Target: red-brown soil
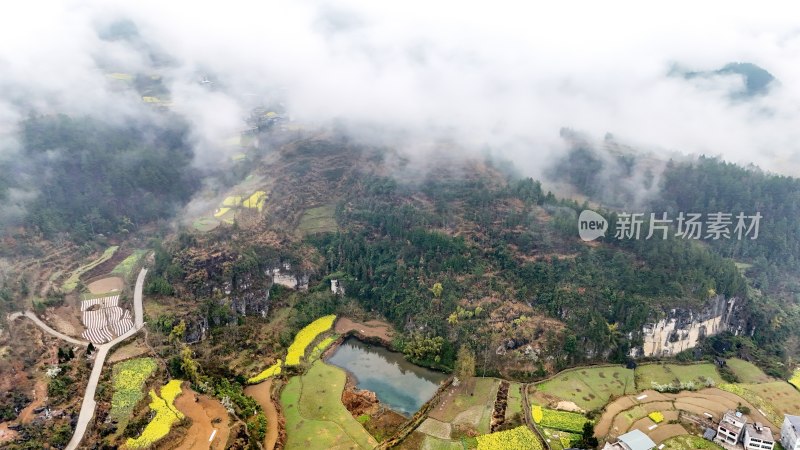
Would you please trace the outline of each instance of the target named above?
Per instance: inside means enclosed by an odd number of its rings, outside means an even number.
[[[192,422],[183,440],[176,450],[224,450],[229,436],[228,413],[219,401],[205,395],[199,394],[186,386],[183,393],[175,401],[176,407],[188,417]],[[208,440],[216,429],[213,441]]]
[[[346,317],[342,317],[337,320],[334,329],[337,334],[344,334],[348,332],[354,332],[362,337],[371,338],[376,338],[386,342],[391,342],[394,332],[392,328],[388,323],[377,320],[371,320],[363,323],[354,321]]]
[[[279,414],[275,405],[271,400],[272,378],[255,385],[249,386],[244,390],[245,394],[254,398],[261,406],[267,419],[267,430],[264,444],[266,450],[274,450],[279,434]]]

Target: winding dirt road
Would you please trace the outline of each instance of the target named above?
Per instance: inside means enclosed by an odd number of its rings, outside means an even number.
[[[279,434],[279,415],[277,410],[271,399],[272,378],[258,384],[249,386],[245,388],[244,392],[255,399],[261,405],[267,419],[267,430],[264,442],[265,450],[274,450]]]
[[[13,313],[8,316],[10,322],[20,317],[26,317],[33,321],[38,327],[47,333],[55,337],[75,345],[83,346],[87,346],[88,342],[74,338],[59,332],[50,327],[38,318],[33,311],[27,311],[23,312],[19,312]]]

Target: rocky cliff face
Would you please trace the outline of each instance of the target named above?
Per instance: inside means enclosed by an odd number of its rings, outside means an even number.
[[[292,289],[304,291],[308,289],[309,275],[305,273],[294,271],[289,263],[285,263],[277,267],[268,270],[267,274],[271,276],[274,283]]]
[[[216,302],[224,308],[230,308],[231,314],[212,314],[211,323],[207,317],[199,317],[193,327],[187,324],[187,342],[195,342],[202,339],[206,336],[209,326],[223,326],[236,324],[238,316],[255,316],[266,317],[271,306],[270,291],[273,284],[280,284],[292,289],[306,290],[308,286],[309,275],[292,271],[291,267],[287,264],[282,264],[280,269],[276,268],[269,269],[262,273],[256,271],[240,273],[222,282],[222,286],[218,287],[211,281],[208,285],[211,292],[211,296],[217,298]],[[217,279],[223,274],[215,274]]]
[[[252,315],[257,315],[265,318],[269,310],[270,300],[270,289],[273,283],[271,278],[267,276],[249,275],[240,278],[226,287],[226,293],[230,301],[230,305],[234,313],[241,316]]]
[[[710,300],[702,310],[698,311],[681,308],[676,308],[668,311],[666,317],[656,322],[645,325],[641,332],[643,346],[632,348],[631,357],[671,356],[696,346],[702,337],[714,335],[726,330],[739,334],[743,329],[743,324],[739,317],[740,300],[736,298],[727,299],[719,294]]]
[[[184,335],[184,341],[189,344],[196,343],[206,338],[209,328],[209,324],[207,318],[203,317],[193,317],[186,321],[186,331]]]

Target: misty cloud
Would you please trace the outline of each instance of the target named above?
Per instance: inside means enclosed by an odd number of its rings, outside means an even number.
[[[106,74],[109,70],[159,76],[173,103],[172,109],[190,121],[198,165],[220,162],[230,156],[220,141],[240,130],[250,108],[264,102],[281,100],[294,120],[313,125],[344,124],[349,131],[370,130],[364,137],[404,135],[400,145],[411,155],[425,154],[431,141],[448,140],[469,151],[490,148],[532,175],[539,175],[551,156],[565,147],[558,130],[566,126],[599,139],[609,131],[620,141],[656,152],[707,153],[793,175],[800,166],[800,85],[792,82],[800,78],[800,35],[790,13],[739,3],[670,3],[665,5],[572,3],[522,8],[515,2],[492,2],[477,6],[460,2],[393,2],[336,1],[187,3],[146,1],[138,2],[67,1],[17,5],[0,20],[0,112],[19,118],[32,111],[90,114],[110,120],[122,120],[150,112],[134,91],[115,88]],[[675,64],[692,71],[713,71],[737,60],[756,63],[781,80],[764,95],[744,101],[732,101],[728,94],[745,82],[735,74],[692,80],[669,75]],[[197,82],[204,75],[215,79],[213,90]]]

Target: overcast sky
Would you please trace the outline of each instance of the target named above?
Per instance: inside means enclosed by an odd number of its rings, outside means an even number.
[[[720,155],[733,162],[749,162],[790,175],[800,175],[800,26],[800,7],[793,2],[757,6],[752,2],[547,2],[547,6],[532,6],[532,2],[378,1],[193,2],[145,1],[67,1],[59,2],[18,2],[6,7],[0,19],[0,131],[7,130],[32,107],[41,112],[59,111],[122,118],[142,112],[139,99],[131,92],[112,92],[98,63],[146,73],[154,72],[142,45],[103,41],[97,33],[116,20],[127,18],[137,24],[143,43],[173,58],[171,66],[159,70],[173,93],[174,109],[193,123],[199,161],[213,161],[222,155],[216,143],[242,126],[242,118],[254,100],[280,91],[292,116],[301,122],[325,124],[338,119],[356,130],[363,128],[403,132],[414,138],[403,141],[404,150],[418,154],[432,138],[454,139],[466,148],[493,148],[532,174],[560,147],[559,128],[570,127],[600,139],[608,131],[623,141],[655,151]],[[715,70],[732,61],[753,62],[770,71],[779,81],[767,95],[747,101],[732,101],[728,93],[743,81],[734,76],[691,82],[668,74],[675,63],[690,70]],[[203,72],[215,76],[219,90],[213,93],[196,82]]]

